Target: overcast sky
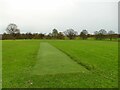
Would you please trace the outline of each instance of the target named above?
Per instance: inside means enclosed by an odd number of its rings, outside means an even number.
[[[52,31],[52,29],[56,28],[59,31],[64,31],[69,28],[71,28],[79,32],[84,29],[86,29],[90,32],[88,33],[93,33],[94,31],[102,29],[106,29],[107,31],[112,30],[116,32],[118,32],[118,0],[0,0],[0,33],[4,32],[8,24],[13,23],[15,23],[21,31],[22,32],[31,32],[48,33]]]

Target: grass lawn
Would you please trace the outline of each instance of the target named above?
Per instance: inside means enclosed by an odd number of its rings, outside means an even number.
[[[53,74],[63,73],[67,73],[82,72],[87,72],[87,71],[84,67],[80,66],[77,62],[75,62],[65,54],[56,48],[52,46],[48,43],[44,42],[41,42],[40,47],[38,54],[38,61],[37,61],[34,69],[33,74],[38,75]]]
[[[2,87],[2,41],[0,39],[0,90]]]
[[[118,44],[119,43],[110,41],[82,40],[21,40],[9,41],[5,40],[7,41],[3,41],[3,54],[2,52],[3,60],[3,88],[19,87],[26,88],[24,87],[37,88],[63,88],[67,87],[68,88],[72,87],[83,88],[107,88],[118,87]]]

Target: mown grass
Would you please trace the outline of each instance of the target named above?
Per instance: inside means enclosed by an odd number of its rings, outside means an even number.
[[[0,90],[2,87],[2,41],[0,39]]]
[[[74,60],[84,67],[88,69],[95,74],[99,76],[99,75],[102,76],[101,81],[103,80],[103,81],[107,80],[104,78],[106,78],[109,80],[107,81],[112,80],[109,82],[113,83],[111,86],[113,85],[117,85],[118,77],[118,44],[117,42],[103,41],[86,41],[82,40],[84,41],[63,41],[59,42],[61,41],[55,42],[51,42],[51,44],[58,48],[62,51],[66,53],[68,55]],[[106,84],[105,82],[104,85]]]
[[[34,68],[33,73],[35,75],[40,75],[53,74],[68,73],[84,72],[86,73],[89,71],[87,70],[83,67],[75,62],[65,54],[59,50],[48,43],[46,42],[41,42],[40,44],[40,48],[37,56],[38,58],[38,59]]]
[[[27,81],[28,83],[28,81],[30,78],[30,74],[32,69],[35,64],[36,60],[36,56],[39,48],[40,41],[34,40],[30,41],[29,40],[27,41],[26,41],[22,40],[24,41],[18,40],[20,41],[3,41],[3,54],[2,52],[3,60],[3,64],[2,62],[3,67],[3,71],[2,75],[3,81],[3,87],[28,87]],[[27,78],[28,78],[29,78],[28,80]]]
[[[32,74],[33,68],[36,64],[37,62],[37,54],[39,49],[40,43],[44,41],[40,40],[42,41],[36,40],[24,40],[22,41],[3,41],[3,87],[5,88],[10,87],[8,88],[15,87],[19,87],[26,88],[24,87],[37,88],[71,88],[69,87],[78,88],[107,88],[118,87],[118,46],[117,42],[107,41],[102,41],[82,40],[51,40],[45,41],[43,42],[47,42],[57,48],[63,52],[84,68],[88,68],[89,72],[89,73],[80,72],[68,73],[60,73],[48,75],[49,74],[43,75],[34,75]]]

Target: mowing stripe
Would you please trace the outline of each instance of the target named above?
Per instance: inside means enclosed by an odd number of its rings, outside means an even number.
[[[65,54],[59,50],[48,43],[46,42],[41,42],[40,44],[40,48],[38,54],[38,59],[36,64],[33,70],[33,74],[38,75],[50,74],[65,73],[80,72],[87,72],[87,70],[83,67],[78,64],[70,58]]]

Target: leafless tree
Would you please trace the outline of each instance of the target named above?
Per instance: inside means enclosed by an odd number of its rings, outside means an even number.
[[[20,30],[18,29],[16,24],[14,24],[12,23],[8,25],[6,29],[7,33],[9,34],[13,34],[20,33]]]
[[[53,38],[57,38],[58,34],[58,33],[57,29],[53,29],[52,34]]]
[[[71,41],[71,39],[75,39],[75,38],[77,34],[77,32],[72,29],[66,29],[68,30],[64,31],[65,36],[67,36]]]
[[[80,37],[84,40],[88,38],[87,34],[88,36],[88,31],[86,30],[82,30],[81,34],[80,32]]]
[[[111,30],[111,31],[108,32],[108,37],[111,41],[113,39],[115,32]]]

